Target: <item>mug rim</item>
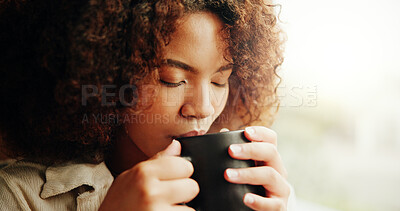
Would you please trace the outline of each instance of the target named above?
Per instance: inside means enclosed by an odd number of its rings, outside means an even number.
[[[179,141],[183,140],[192,139],[190,138],[204,137],[208,137],[218,135],[230,133],[234,134],[235,133],[242,133],[245,131],[242,129],[240,130],[226,131],[222,132],[210,133],[202,135],[198,135],[194,136],[184,137],[176,138],[175,140]]]

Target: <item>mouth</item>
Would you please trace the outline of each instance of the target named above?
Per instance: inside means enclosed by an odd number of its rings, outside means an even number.
[[[173,139],[181,138],[185,137],[198,136],[203,135],[207,132],[203,130],[196,131],[198,130],[194,130],[177,136],[172,136]]]

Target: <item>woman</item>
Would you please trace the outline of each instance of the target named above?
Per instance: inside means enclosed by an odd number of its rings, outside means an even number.
[[[0,200],[8,209],[37,210],[50,209],[107,210],[116,209],[149,210],[191,210],[182,203],[193,199],[199,191],[197,183],[189,177],[194,172],[191,163],[179,157],[181,145],[173,138],[215,132],[224,127],[235,129],[272,120],[277,75],[275,71],[282,62],[280,32],[276,25],[276,18],[270,5],[260,1],[70,1],[53,2],[49,0],[41,3],[5,1],[1,8],[2,48],[6,54],[2,59],[2,96],[6,101],[1,103],[1,134],[9,155],[22,160],[3,168],[0,173],[1,192]],[[290,189],[286,179],[286,173],[276,148],[276,134],[264,126],[246,127],[245,134],[251,143],[230,146],[229,153],[235,159],[253,159],[258,166],[247,169],[227,169],[224,176],[228,182],[262,185],[266,188],[266,197],[248,193],[242,198],[245,205],[256,210],[284,210],[287,206]]]

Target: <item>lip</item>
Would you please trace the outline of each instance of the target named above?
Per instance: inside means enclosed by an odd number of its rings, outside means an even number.
[[[177,136],[175,136],[172,137],[173,139],[186,137],[197,136],[203,135],[207,132],[203,130],[196,131],[198,130],[194,130]]]

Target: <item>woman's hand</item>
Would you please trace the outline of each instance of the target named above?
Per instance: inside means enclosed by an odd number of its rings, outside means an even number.
[[[259,126],[245,128],[245,137],[252,142],[251,143],[239,144],[234,144],[229,147],[229,152],[230,156],[236,159],[246,160],[249,159],[256,161],[256,167],[235,169],[227,169],[224,175],[226,180],[233,183],[257,185],[262,185],[266,190],[266,198],[252,193],[247,193],[244,197],[243,202],[249,207],[255,210],[286,210],[288,198],[290,194],[290,187],[286,180],[287,174],[277,149],[277,136],[275,132],[265,127]]]
[[[180,142],[174,140],[165,150],[160,152],[152,158],[136,165],[132,168],[120,174],[115,180],[109,190],[99,210],[183,210],[193,210],[192,208],[178,204],[190,201],[199,193],[199,186],[194,180],[189,178],[193,172],[193,167],[190,162],[178,156],[181,150]]]

